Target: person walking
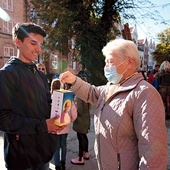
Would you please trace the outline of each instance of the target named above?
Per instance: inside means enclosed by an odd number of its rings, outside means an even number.
[[[57,139],[56,148],[54,155],[54,159],[55,167],[56,170],[65,170],[66,168],[66,162],[67,146],[67,137],[71,127],[71,123],[65,125],[63,130],[57,133],[56,135]],[[67,109],[66,107],[66,111],[67,115],[69,114],[72,123],[76,118],[77,116],[77,110],[74,104],[74,102],[72,102],[71,110],[68,110],[69,107],[70,109],[70,105]],[[59,79],[53,79],[51,85],[51,93],[52,95],[54,90],[59,90],[61,86]],[[65,116],[65,113],[61,113],[64,114]],[[64,86],[65,88],[67,87],[65,86]],[[64,121],[60,122],[63,123],[63,122]]]
[[[163,170],[167,169],[168,154],[167,141],[167,132],[165,124],[165,112],[163,103],[159,93],[151,84],[144,80],[142,74],[137,72],[140,70],[140,56],[137,48],[133,41],[120,39],[116,39],[107,43],[105,47],[102,50],[105,60],[104,74],[108,81],[107,85],[95,86],[83,81],[69,71],[65,72],[60,75],[60,81],[63,83],[71,83],[71,88],[75,94],[77,96],[86,102],[97,105],[94,113],[95,139],[95,146],[94,148],[97,160],[99,170],[118,170],[116,169],[136,170],[140,169],[145,170],[152,169]]]
[[[148,78],[148,82],[154,86],[158,91],[159,89],[158,78],[157,74],[158,76],[158,71],[160,67],[160,65],[158,64],[156,64],[154,69],[150,72]]]
[[[159,88],[159,92],[162,98],[164,105],[165,109],[166,119],[169,119],[170,117],[170,65],[169,61],[163,61],[158,71],[158,78]]]
[[[50,118],[50,113],[51,97],[45,75],[37,69],[36,65],[34,62],[41,51],[41,46],[46,35],[45,31],[38,25],[31,23],[17,23],[13,28],[12,37],[13,35],[13,40],[17,48],[17,57],[13,56],[0,70],[0,130],[4,132],[4,156],[7,170],[49,170],[49,163],[55,151],[56,136],[52,134],[64,129],[55,125],[54,120],[58,117]]]
[[[76,96],[75,97],[75,103],[77,110],[77,117],[75,121],[73,123],[73,130],[77,132],[77,136],[79,145],[79,153],[77,158],[71,159],[71,163],[75,165],[84,165],[84,159],[88,161],[90,156],[88,150],[89,143],[87,135],[88,131],[89,133],[90,127],[90,110],[91,106],[90,103],[87,103],[82,100]],[[86,77],[81,77],[81,79],[87,82],[87,81]]]

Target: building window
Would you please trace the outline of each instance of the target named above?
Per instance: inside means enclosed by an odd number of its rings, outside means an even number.
[[[58,56],[54,54],[51,54],[52,60],[52,69],[58,69]]]
[[[9,22],[3,21],[3,33],[12,34],[13,23],[11,22]]]
[[[13,56],[14,54],[14,48],[12,47],[6,47],[5,45],[4,50],[4,56]]]
[[[12,11],[13,11],[13,0],[2,0],[2,7],[7,10]]]

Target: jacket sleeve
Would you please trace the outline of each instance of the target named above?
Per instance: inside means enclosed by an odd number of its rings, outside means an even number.
[[[135,101],[133,115],[134,128],[138,138],[138,145],[140,162],[139,163],[139,169],[143,170],[147,169],[154,170],[162,170],[167,168],[167,159],[168,155],[167,140],[167,133],[165,123],[165,112],[162,100],[159,94],[155,88],[150,85],[149,87],[145,88],[145,86],[139,88],[142,90],[134,97],[138,100]]]
[[[88,83],[82,80],[81,78],[77,77],[77,81],[76,82],[71,88],[78,97],[87,103],[94,104],[96,104],[98,100],[99,96],[101,96],[101,95],[104,91],[104,86],[95,87],[95,86]]]

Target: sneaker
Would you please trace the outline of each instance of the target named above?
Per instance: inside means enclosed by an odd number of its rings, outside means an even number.
[[[88,152],[85,152],[83,157],[84,157],[85,160],[89,160],[90,155],[89,154]]]
[[[79,157],[78,157],[74,159],[71,159],[71,163],[75,165],[84,165],[84,158],[82,156],[81,161]]]

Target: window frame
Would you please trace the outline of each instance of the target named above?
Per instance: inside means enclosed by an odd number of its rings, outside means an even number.
[[[2,0],[2,8],[9,11],[13,11],[13,0]]]
[[[14,47],[5,46],[4,45],[3,50],[4,57],[7,57],[14,56]]]
[[[7,34],[11,34],[12,35],[13,22],[7,21],[9,22],[3,21],[3,23],[2,32]]]

